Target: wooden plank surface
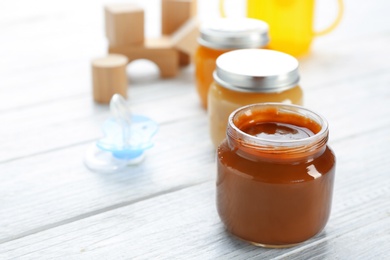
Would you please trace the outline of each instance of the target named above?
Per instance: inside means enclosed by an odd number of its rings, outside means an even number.
[[[59,3],[46,0],[31,1],[19,0],[0,4],[0,252],[0,259],[234,259],[388,259],[390,240],[390,152],[388,148],[390,140],[390,18],[387,14],[390,4],[384,0],[374,2],[347,0],[344,21],[335,32],[323,38],[316,39],[311,56],[300,59],[301,83],[304,92],[306,106],[324,115],[330,123],[330,143],[337,156],[336,183],[331,217],[324,231],[312,239],[296,247],[280,250],[258,248],[236,239],[225,232],[215,210],[215,154],[209,138],[206,113],[200,106],[194,86],[193,66],[183,69],[177,78],[160,81],[156,67],[144,62],[128,65],[129,99],[133,112],[151,117],[159,123],[159,131],[155,139],[155,146],[148,153],[145,162],[120,173],[102,174],[91,172],[83,166],[83,158],[88,147],[101,136],[101,124],[109,115],[108,106],[94,104],[91,95],[90,60],[106,53],[103,25],[103,5],[112,1],[68,1]],[[154,35],[158,30],[159,0],[142,1],[135,1],[147,9],[147,34]],[[327,22],[333,11],[331,1],[319,1],[320,26]],[[216,15],[217,1],[198,1],[201,17]]]

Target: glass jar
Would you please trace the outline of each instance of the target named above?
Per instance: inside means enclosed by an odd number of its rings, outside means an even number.
[[[214,75],[214,81],[211,85],[208,96],[208,111],[210,134],[213,143],[216,148],[226,136],[226,126],[230,113],[242,106],[255,103],[274,102],[302,105],[303,101],[303,92],[301,88],[298,84],[299,80],[298,63],[297,59],[287,54],[277,51],[257,49],[245,49],[232,51],[221,55],[217,60]]]
[[[198,40],[199,45],[194,57],[195,65],[196,87],[203,107],[207,109],[207,100],[208,90],[213,80],[212,74],[216,66],[216,60],[218,56],[224,53],[235,49],[252,48],[261,48],[266,46],[269,42],[268,31],[268,25],[264,22],[256,19],[244,18],[222,18],[203,23],[200,28],[200,36]]]
[[[309,110],[299,106],[276,103],[251,104],[241,108],[232,113],[229,118],[227,130],[227,137],[218,148],[217,157],[217,207],[220,218],[230,232],[240,238],[256,245],[267,247],[288,247],[304,241],[314,236],[324,228],[330,215],[335,169],[335,156],[327,144],[328,138],[328,123],[323,117]]]

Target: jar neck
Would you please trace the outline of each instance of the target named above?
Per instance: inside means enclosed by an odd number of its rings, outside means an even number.
[[[309,110],[299,106],[275,103],[264,103],[251,105],[240,108],[232,113],[229,118],[227,129],[227,140],[229,147],[233,150],[240,156],[253,161],[263,160],[272,162],[285,163],[308,161],[312,160],[319,156],[325,151],[328,138],[328,125],[325,119],[321,116]],[[275,140],[262,138],[245,133],[242,129],[253,123],[261,123],[264,122],[275,122],[294,125],[310,129],[315,134],[309,137],[293,140]]]

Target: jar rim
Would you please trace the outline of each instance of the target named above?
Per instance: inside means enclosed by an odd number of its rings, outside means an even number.
[[[322,115],[304,107],[292,104],[274,103],[258,103],[256,104],[252,104],[238,108],[230,114],[228,121],[227,134],[228,137],[240,141],[242,145],[267,149],[284,148],[298,148],[298,150],[313,145],[316,147],[320,147],[327,143],[329,129],[327,120]],[[260,111],[268,108],[273,108],[277,109],[278,113],[293,114],[312,120],[322,128],[318,132],[311,136],[305,138],[294,140],[272,140],[247,134],[238,127],[234,122],[237,117],[253,109]]]

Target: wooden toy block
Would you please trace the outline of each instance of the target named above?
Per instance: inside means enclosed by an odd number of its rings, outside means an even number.
[[[196,18],[193,18],[189,20],[178,29],[172,36],[172,38],[173,46],[177,49],[184,53],[185,53],[190,56],[193,57],[197,48],[198,44],[197,40],[199,35],[199,23]]]
[[[188,20],[196,15],[197,9],[197,4],[196,0],[162,0],[161,10],[162,10],[161,16],[162,20],[161,25],[162,23],[162,35],[169,35],[175,32],[180,27]]]
[[[190,64],[191,60],[190,56],[187,54],[181,51],[177,50],[178,51],[179,61],[179,65],[182,66],[186,66]]]
[[[146,39],[144,46],[133,46],[109,47],[109,53],[115,53],[124,55],[128,58],[129,62],[139,59],[146,59],[151,61],[155,63],[159,68],[160,72],[160,76],[164,78],[168,77],[172,77],[176,76],[179,70],[179,56],[178,52],[172,45],[171,39],[168,37],[163,37],[158,39]]]
[[[162,23],[161,21],[162,27],[162,35],[170,35],[178,29],[192,17],[196,16],[197,10],[197,0],[162,0]],[[186,53],[179,50],[179,64],[184,67],[190,63],[190,56]]]
[[[92,64],[93,93],[94,101],[101,103],[109,103],[113,95],[117,93],[121,95],[126,98],[127,94],[128,82],[126,72],[126,67],[128,63],[127,56],[112,54],[102,58],[93,59]]]
[[[132,4],[113,4],[105,7],[105,24],[106,36],[108,39],[110,47],[111,46],[141,45],[144,44],[144,10],[136,5]]]

